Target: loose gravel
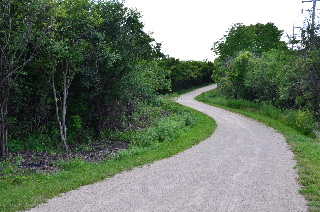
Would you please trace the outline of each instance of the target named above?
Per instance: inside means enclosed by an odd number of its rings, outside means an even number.
[[[91,185],[84,186],[77,190],[68,192],[59,197],[54,198],[36,208],[30,210],[31,212],[48,211],[78,212],[83,211],[88,212],[107,211],[113,212],[118,211],[127,212],[131,211],[138,212],[165,212],[169,211],[186,212],[193,212],[198,211],[207,212],[307,212],[307,203],[303,196],[297,192],[300,188],[296,180],[298,176],[294,168],[296,164],[293,154],[286,143],[284,137],[273,129],[257,122],[233,113],[195,101],[194,97],[204,92],[215,88],[215,85],[202,88],[179,97],[177,102],[200,111],[214,118],[219,126],[211,137],[197,145],[175,156],[126,172],[121,173],[110,179]]]

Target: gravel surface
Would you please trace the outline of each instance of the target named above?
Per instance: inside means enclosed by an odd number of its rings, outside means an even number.
[[[92,185],[84,186],[77,190],[68,192],[59,197],[54,198],[30,211],[61,211],[65,212],[86,211],[108,211],[163,212],[170,211],[185,212],[189,211],[228,212],[256,212],[260,211],[267,212],[300,212],[307,211],[306,201],[303,196],[298,193],[300,187],[296,181],[297,175],[293,167],[295,166],[294,156],[287,145],[283,136],[271,128],[236,114],[197,102],[193,98],[201,93],[214,88],[214,86],[209,86],[181,96],[176,100],[181,104],[191,107],[212,116],[217,122],[218,128],[211,137],[190,149],[173,157],[152,163],[128,172],[121,173],[110,179]]]

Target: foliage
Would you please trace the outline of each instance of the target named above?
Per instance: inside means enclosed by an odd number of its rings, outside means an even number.
[[[256,91],[263,90],[262,84],[269,84],[269,82],[261,82],[264,80],[268,81],[269,79],[264,76],[270,75],[262,68],[269,69],[266,67],[267,62],[262,65],[264,61],[268,60],[266,52],[278,52],[287,50],[285,43],[280,40],[282,33],[273,23],[259,24],[247,26],[240,24],[235,24],[221,40],[216,42],[212,50],[219,55],[214,64],[213,78],[221,88],[224,94],[232,96],[236,99],[240,98],[251,99],[257,99],[257,96],[262,96]],[[258,58],[263,58],[261,63]],[[256,67],[261,64],[260,68]]]
[[[245,79],[247,72],[249,72],[251,62],[252,54],[247,51],[245,52],[239,52],[238,56],[228,61],[223,63],[218,59],[215,65],[215,69],[213,73],[213,79],[217,82],[219,86],[226,95],[229,95],[237,99],[241,96],[244,97],[247,95],[245,84]]]
[[[156,42],[149,34],[143,31],[144,25],[141,21],[141,14],[134,9],[124,7],[119,1],[73,0],[43,0],[17,1],[5,0],[0,8],[2,12],[0,37],[1,51],[1,66],[0,101],[1,116],[0,121],[0,137],[1,155],[6,154],[7,146],[11,152],[29,149],[41,151],[68,149],[69,144],[83,144],[100,139],[104,132],[131,129],[138,125],[146,125],[138,121],[149,122],[150,117],[145,113],[144,108],[155,105],[157,94],[192,86],[211,81],[212,63],[207,61],[202,62],[194,61],[180,61],[173,58],[166,58],[161,51],[161,44]]]
[[[0,157],[6,154],[7,132],[8,127],[6,123],[10,109],[11,93],[19,76],[26,74],[25,68],[34,58],[39,51],[41,40],[45,35],[48,30],[46,23],[46,19],[41,20],[45,15],[46,8],[41,5],[41,0],[23,1],[3,0],[0,5],[0,30],[1,28],[0,35]]]
[[[146,147],[152,145],[153,143],[164,142],[168,142],[178,138],[182,133],[197,123],[196,119],[190,112],[186,111],[174,117],[169,117],[162,120],[154,126],[146,130],[145,131],[144,129],[142,134],[140,133],[136,134],[132,141],[132,148],[139,147]]]
[[[239,57],[236,57],[230,68],[226,73],[227,75],[227,79],[226,80],[230,82],[233,89],[234,98],[237,99],[239,95],[245,95],[246,93],[244,84],[246,75],[249,70],[249,63],[252,56],[249,52],[240,52],[238,56]]]
[[[162,58],[159,62],[159,64],[162,68],[170,71],[170,79],[172,83],[172,90],[177,91],[189,88],[193,86],[197,86],[202,85],[206,83],[211,83],[212,81],[211,77],[213,69],[213,63],[209,61],[181,61],[177,59],[171,57]]]
[[[63,148],[67,150],[69,142],[88,142],[94,138],[99,138],[101,132],[107,129],[123,129],[131,125],[134,120],[133,116],[139,112],[145,105],[150,104],[159,91],[170,89],[169,72],[158,65],[157,59],[163,56],[161,52],[161,44],[157,43],[151,36],[143,31],[144,24],[140,20],[141,14],[134,9],[127,8],[121,3],[117,1],[72,0],[62,1],[45,0],[17,1],[6,0],[0,9],[3,13],[0,23],[3,30],[0,32],[1,44],[1,80],[8,80],[0,83],[0,104],[1,108],[0,129],[1,153],[4,154],[6,137],[11,141],[8,146],[12,150],[27,148],[47,150],[46,146],[50,148],[57,148],[57,141],[60,137]],[[13,64],[12,68],[4,65]]]
[[[250,99],[261,101],[271,102],[284,105],[285,103],[289,104],[289,93],[285,93],[291,89],[287,87],[290,85],[291,76],[290,69],[291,71],[290,65],[294,60],[294,56],[292,52],[288,51],[276,50],[275,49],[268,52],[263,52],[262,57],[254,57],[251,61],[251,70],[247,74],[245,80],[245,85],[250,93]]]
[[[284,109],[299,109],[310,111],[317,120],[319,120],[320,115],[320,72],[318,59],[320,54],[317,35],[307,30],[303,30],[301,45],[302,48],[298,50],[290,50],[283,46],[283,42],[279,40],[282,32],[276,28],[273,24],[269,23],[265,25],[261,24],[246,26],[239,24],[233,26],[228,33],[222,40],[215,43],[215,51],[221,55],[216,60],[214,66],[213,78],[218,84],[223,94],[227,96],[233,96],[235,99],[242,98],[246,100],[270,103],[277,107]]]
[[[240,23],[235,24],[228,30],[226,35],[218,41],[214,43],[212,49],[220,58],[223,61],[236,56],[240,51],[248,51],[252,52],[256,55],[261,55],[263,51],[264,53],[272,49],[286,49],[286,43],[280,40],[283,32],[277,28],[274,24],[269,22],[270,23],[264,24],[258,23],[255,25],[246,26]]]

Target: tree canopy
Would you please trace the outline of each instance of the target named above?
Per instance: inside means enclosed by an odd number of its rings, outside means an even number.
[[[224,35],[219,41],[215,42],[212,48],[215,54],[219,55],[220,59],[224,60],[230,57],[234,57],[238,52],[243,51],[249,51],[259,55],[272,49],[286,49],[286,43],[280,40],[283,34],[283,31],[278,29],[273,23],[269,23],[265,24],[258,23],[254,25],[247,26],[240,23],[236,23],[227,31],[227,35]]]

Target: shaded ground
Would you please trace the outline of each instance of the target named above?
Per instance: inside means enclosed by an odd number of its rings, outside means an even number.
[[[129,148],[130,142],[128,141],[112,141],[107,143],[106,142],[94,143],[87,145],[83,146],[79,146],[71,145],[70,150],[63,152],[58,153],[52,152],[21,151],[17,152],[9,152],[9,156],[5,158],[0,159],[0,161],[10,160],[13,164],[17,164],[20,169],[26,169],[39,170],[43,172],[54,172],[58,171],[53,162],[71,160],[77,158],[83,159],[87,161],[94,162],[100,162],[114,156],[117,151]]]
[[[8,156],[0,158],[0,163],[6,162],[22,170],[27,174],[29,170],[34,171],[36,170],[47,173],[57,172],[58,168],[54,164],[55,162],[60,161],[66,161],[78,158],[89,162],[98,163],[104,160],[109,159],[115,155],[117,151],[122,150],[128,149],[130,145],[130,141],[122,140],[117,140],[112,138],[108,138],[108,140],[104,142],[96,142],[89,144],[69,144],[69,151],[63,151],[58,152],[54,151],[48,152],[33,151],[29,150],[25,151],[19,151],[15,152],[10,150]],[[160,107],[146,112],[140,118],[140,123],[130,128],[133,131],[146,128],[152,125],[152,119],[150,116],[157,119],[162,119],[167,117],[171,115],[171,111],[163,110]],[[0,177],[5,176],[1,171],[1,166],[0,169]]]

